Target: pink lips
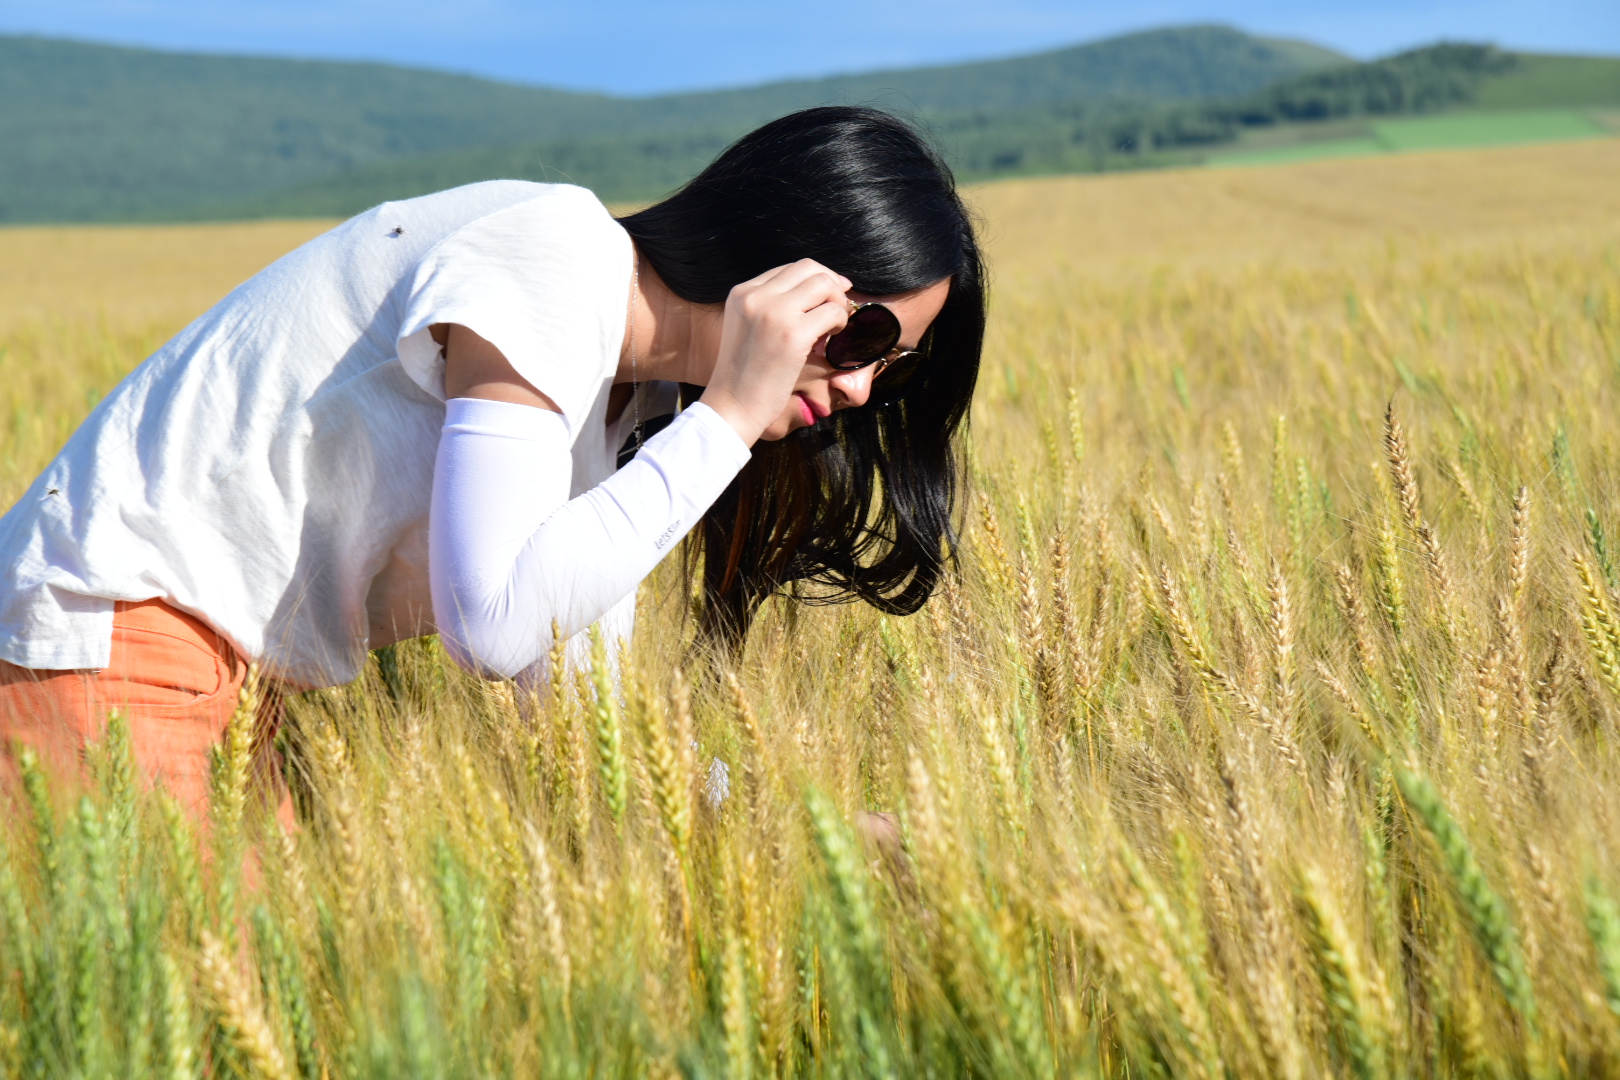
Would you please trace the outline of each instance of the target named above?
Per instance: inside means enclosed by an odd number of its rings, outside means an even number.
[[[814,425],[817,419],[816,413],[806,397],[802,394],[796,394],[795,396],[800,406],[802,416],[806,426],[810,426]]]

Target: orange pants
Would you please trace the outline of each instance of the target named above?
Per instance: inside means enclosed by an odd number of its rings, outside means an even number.
[[[135,762],[147,783],[159,783],[196,817],[205,814],[208,803],[209,749],[218,742],[236,708],[247,667],[228,643],[205,623],[158,600],[116,605],[109,666],[101,670],[32,670],[0,661],[0,776],[9,781],[16,775],[16,744],[30,745],[57,775],[68,775],[80,764],[84,744],[102,738],[109,710],[117,709],[127,718]],[[256,738],[261,776],[266,771],[280,702],[277,694],[261,712]],[[291,810],[283,795],[282,817]]]

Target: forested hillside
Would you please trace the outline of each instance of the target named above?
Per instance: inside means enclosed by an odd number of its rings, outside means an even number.
[[[1232,142],[1246,129],[1371,117],[1405,116],[1437,112],[1475,103],[1483,87],[1517,73],[1528,59],[1489,46],[1444,43],[1367,63],[1345,64],[1279,81],[1261,91],[1224,100],[1186,104],[1052,106],[1034,112],[1021,128],[1002,123],[981,125],[987,134],[975,140],[971,134],[963,135],[962,161],[969,171],[982,173],[1012,166],[1059,172],[1059,166],[1096,169],[1127,166],[1135,159]],[[1067,146],[1030,147],[1034,128],[1054,129],[1058,118],[1068,118]],[[1595,80],[1590,95],[1620,104],[1620,61],[1605,61],[1612,87]],[[1588,104],[1597,102],[1564,100],[1556,104]],[[1511,105],[1521,104],[1502,94],[1497,96]]]
[[[678,183],[736,134],[769,117],[809,104],[869,100],[929,115],[967,109],[1007,110],[1105,100],[1144,103],[1201,100],[1255,91],[1282,78],[1344,62],[1337,53],[1300,43],[1264,40],[1221,27],[1188,27],[1150,32],[1009,60],[791,82],[734,90],[633,99],[567,92],[380,65],[176,54],[31,38],[0,39],[0,220],[111,220],[251,211],[335,212],[376,201],[374,194],[491,175],[579,175],[613,198],[654,194]]]
[[[1162,29],[1032,56],[945,67],[866,73],[732,90],[638,98],[576,93],[382,65],[186,55],[27,38],[0,39],[0,221],[142,220],[347,215],[379,202],[497,176],[584,183],[612,202],[651,198],[680,184],[737,135],[767,118],[814,103],[861,102],[897,109],[926,125],[964,179],[1194,163],[1220,150],[1333,137],[1372,144],[1371,120],[1467,109],[1620,106],[1620,59],[1521,55],[1479,45],[1444,44],[1364,64],[1308,44],[1258,38],[1221,26]],[[1575,117],[1556,129],[1601,131],[1606,118]]]

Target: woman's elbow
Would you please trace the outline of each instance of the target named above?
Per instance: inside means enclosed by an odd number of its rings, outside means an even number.
[[[462,617],[440,622],[440,637],[446,652],[458,666],[482,678],[494,681],[512,679],[548,655],[552,644],[551,624],[549,620],[507,617]]]

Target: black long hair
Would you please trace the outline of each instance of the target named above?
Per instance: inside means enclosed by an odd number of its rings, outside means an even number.
[[[948,277],[951,285],[942,310],[919,344],[927,359],[904,397],[889,405],[844,409],[775,443],[756,443],[751,461],[710,509],[693,539],[704,582],[700,633],[716,643],[739,645],[762,601],[779,590],[812,604],[863,600],[890,614],[911,614],[926,602],[954,549],[958,467],[952,440],[967,418],[980,360],[986,313],[985,272],[970,216],[943,161],[908,123],[876,108],[838,106],[807,109],[772,121],[735,142],[689,183],[662,202],[620,220],[642,254],[673,292],[691,303],[723,304],[733,285],[807,256],[846,276],[860,292],[877,298],[916,290]]]

